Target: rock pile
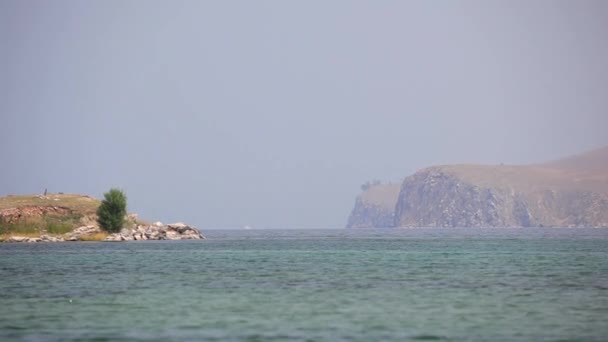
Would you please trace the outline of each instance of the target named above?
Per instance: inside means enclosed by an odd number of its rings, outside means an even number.
[[[61,242],[65,241],[64,238],[47,235],[42,235],[39,237],[32,237],[14,236],[10,237],[7,241],[8,242],[25,242],[29,243],[42,242]]]
[[[204,237],[197,228],[182,223],[178,223],[163,225],[159,222],[152,225],[139,225],[132,229],[124,229],[119,233],[109,234],[104,241],[121,241],[144,240],[179,240],[200,239],[204,239]]]
[[[109,234],[104,241],[124,241],[147,240],[181,240],[206,239],[197,228],[182,223],[178,223],[163,225],[159,222],[152,225],[138,225],[132,229],[126,228],[122,229],[120,233]],[[5,242],[18,243],[54,242],[75,241],[82,241],[82,237],[102,232],[97,226],[89,225],[77,228],[73,231],[62,236],[42,235],[39,237],[13,236],[6,240]]]

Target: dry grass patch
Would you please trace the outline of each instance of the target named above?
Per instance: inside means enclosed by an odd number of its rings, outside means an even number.
[[[65,207],[77,212],[84,214],[94,214],[97,208],[100,204],[100,201],[92,197],[75,194],[47,194],[46,196],[38,195],[18,195],[20,196],[11,195],[0,198],[0,209],[17,208],[29,206],[58,206]]]
[[[41,234],[40,232],[24,232],[22,233],[0,234],[0,242],[2,242],[6,241],[12,237],[15,236],[31,238],[40,238]]]
[[[80,236],[80,241],[103,241],[108,235],[107,233],[101,232],[99,233],[98,233],[87,235]]]

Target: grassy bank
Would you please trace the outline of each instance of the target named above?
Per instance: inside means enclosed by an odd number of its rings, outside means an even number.
[[[95,212],[100,202],[92,197],[72,194],[49,194],[45,196],[40,195],[10,196],[0,198],[0,238],[15,235],[31,237],[37,237],[42,234],[61,235],[71,232],[75,228],[84,225],[93,220]]]
[[[0,235],[5,235],[10,234],[17,235],[46,233],[56,235],[61,235],[72,231],[76,227],[80,225],[81,214],[75,213],[64,217],[51,215],[46,215],[42,217],[27,218],[14,222],[9,223],[0,221]]]
[[[96,212],[101,202],[91,197],[74,194],[64,194],[33,195],[25,195],[0,197],[0,241],[6,240],[13,236],[18,236],[36,238],[45,234],[59,236],[72,232],[76,228],[83,226],[96,225]],[[102,241],[108,234],[104,232],[80,236],[80,241]],[[149,225],[149,223],[139,220],[134,216],[130,216],[125,219],[124,227],[132,227],[139,224]]]

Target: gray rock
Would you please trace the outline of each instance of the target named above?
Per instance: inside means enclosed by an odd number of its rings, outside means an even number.
[[[145,225],[138,225],[131,229],[123,228],[119,234],[110,234],[104,241],[125,241],[160,240],[181,240],[204,239],[204,237],[197,228],[181,223],[175,223],[162,226],[155,224],[147,226]]]
[[[27,242],[28,238],[29,237],[13,236],[6,241],[9,242],[16,243],[23,242]]]
[[[101,232],[101,231],[98,226],[94,225],[85,225],[87,226],[82,226],[75,229],[71,232],[64,235],[65,242],[66,241],[80,241],[82,236],[90,235],[93,234]]]
[[[66,241],[61,237],[59,237],[47,235],[42,235],[41,238],[42,242],[61,242]]]
[[[165,233],[165,239],[168,240],[181,240],[181,235],[175,230],[167,230]]]
[[[106,241],[122,241],[122,235],[118,233],[112,233],[114,234],[110,234],[103,240]]]

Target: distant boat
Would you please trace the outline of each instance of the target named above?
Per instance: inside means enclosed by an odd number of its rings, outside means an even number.
[[[247,225],[246,225],[242,228],[245,230],[250,230],[253,228],[251,226]]]

